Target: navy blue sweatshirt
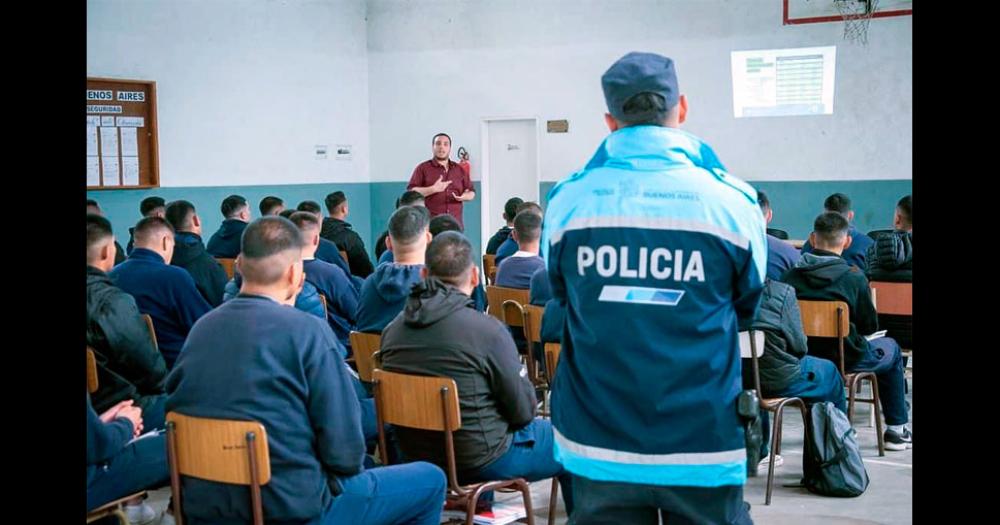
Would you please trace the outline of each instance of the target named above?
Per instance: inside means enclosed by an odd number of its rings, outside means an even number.
[[[318,247],[315,256],[318,259],[336,265],[342,269],[347,275],[351,275],[349,265],[340,254],[339,250],[334,243],[324,238],[320,238]]]
[[[861,233],[855,229],[854,225],[850,225],[849,230],[849,234],[852,239],[852,243],[840,256],[850,265],[856,266],[863,271],[867,271],[867,261],[866,256],[868,248],[874,244],[874,240],[867,235]],[[806,240],[801,250],[801,254],[811,253],[815,250],[810,244],[808,240]]]
[[[767,256],[766,279],[778,280],[800,260],[801,254],[796,248],[789,243],[769,234],[767,236],[767,245],[768,251]]]
[[[173,365],[191,328],[197,320],[212,308],[197,289],[195,282],[189,273],[181,268],[168,265],[159,254],[147,249],[136,247],[126,261],[112,269],[109,275],[118,287],[133,296],[141,313],[151,315],[159,348],[169,368]]]
[[[549,281],[547,269],[543,267],[532,275],[530,283],[529,300],[530,304],[545,307],[540,330],[541,342],[546,343],[550,342],[557,343],[561,342],[563,328],[565,320],[565,305],[553,299],[551,285]]]
[[[499,265],[503,260],[517,252],[519,248],[517,243],[516,243],[511,235],[508,239],[501,243],[496,252],[495,257],[495,263],[499,268]]]
[[[115,456],[121,453],[125,446],[133,437],[134,429],[131,421],[123,417],[115,419],[108,423],[102,422],[93,407],[88,393],[87,398],[87,434],[86,438],[87,452],[87,482],[88,488],[94,479],[100,466],[109,461]]]
[[[307,281],[314,285],[319,293],[326,297],[327,303],[327,319],[337,338],[348,350],[350,356],[351,350],[349,339],[349,333],[354,329],[358,304],[359,293],[349,277],[337,266],[315,259],[302,261]]]
[[[266,428],[270,456],[272,479],[261,489],[265,521],[270,524],[315,519],[341,490],[337,477],[361,473],[365,449],[358,398],[336,349],[336,340],[330,328],[318,318],[265,297],[242,294],[209,313],[196,324],[172,373],[168,376],[166,409],[192,416],[257,421]],[[249,488],[185,477],[183,481],[185,514],[213,524],[238,519],[250,522]]]
[[[224,258],[234,258],[241,252],[241,235],[248,224],[238,219],[225,219],[219,230],[212,235],[207,246],[207,250],[213,257]]]
[[[530,257],[512,256],[503,260],[502,264],[498,266],[496,277],[496,285],[504,287],[522,289],[529,289],[532,276],[536,271],[545,267],[545,261],[540,257],[536,255]]]
[[[381,333],[385,326],[403,310],[413,285],[422,281],[420,274],[424,265],[406,265],[391,263],[379,264],[374,273],[364,280],[360,294],[359,306],[357,312],[357,331],[371,333]]]

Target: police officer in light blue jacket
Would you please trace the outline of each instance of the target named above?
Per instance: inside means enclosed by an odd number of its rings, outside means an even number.
[[[573,475],[575,507],[569,523],[656,523],[661,512],[667,522],[752,524],[742,492],[747,470],[743,427],[736,407],[741,388],[738,322],[748,323],[756,310],[763,287],[767,252],[765,226],[754,189],[728,173],[708,144],[679,128],[686,118],[687,101],[679,92],[673,60],[656,54],[632,52],[619,59],[602,77],[610,133],[583,170],[558,183],[550,193],[541,242],[554,298],[567,310],[562,337],[563,350],[551,392],[556,456]]]

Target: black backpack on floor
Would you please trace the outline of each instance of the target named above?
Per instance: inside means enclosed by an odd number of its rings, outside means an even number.
[[[807,424],[809,433],[806,440],[803,461],[804,478],[801,483],[812,492],[821,495],[839,497],[855,497],[861,495],[867,488],[869,480],[856,439],[856,431],[852,428],[846,415],[830,402],[812,404],[809,420]]]

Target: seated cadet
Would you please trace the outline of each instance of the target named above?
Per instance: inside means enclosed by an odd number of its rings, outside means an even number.
[[[868,268],[866,273],[869,281],[892,282],[912,282],[912,196],[906,195],[898,202],[895,209],[892,231],[869,232],[869,236],[875,240],[874,244],[868,248],[867,254]],[[878,314],[878,324],[887,330],[887,336],[893,338],[904,348],[912,348],[912,316],[888,314]]]
[[[503,261],[498,267],[496,277],[496,286],[520,289],[529,289],[532,275],[537,271],[545,266],[543,259],[538,255],[541,230],[542,217],[532,209],[527,209],[515,217],[514,224],[513,237],[518,246],[519,250]]]
[[[316,251],[315,258],[339,266],[347,275],[351,276],[350,268],[346,260],[342,257],[335,243],[321,237],[320,239],[319,246]],[[319,204],[314,201],[302,201],[295,210],[283,212],[282,215],[290,219],[291,215],[296,211],[305,211],[315,214],[319,220],[323,219],[322,212]],[[355,280],[352,275],[352,281],[355,281],[356,287],[360,289],[360,285],[363,280],[359,278]]]
[[[768,250],[766,279],[780,280],[782,276],[798,262],[801,257],[800,252],[795,247],[771,234],[767,234],[767,244]],[[770,223],[773,217],[773,210],[766,194],[758,189],[758,203],[764,216],[766,224]]]
[[[510,237],[500,245],[496,251],[495,264],[499,267],[502,261],[515,253],[519,250],[517,243],[512,237]],[[542,209],[537,203],[530,202],[524,202],[517,207],[517,215],[526,210],[533,210],[540,216],[544,215]]]
[[[783,281],[793,286],[799,300],[840,301],[847,303],[849,310],[850,331],[844,342],[844,359],[846,372],[870,371],[876,374],[881,405],[887,428],[884,433],[886,450],[904,450],[912,447],[912,433],[906,426],[908,419],[908,410],[905,398],[903,363],[899,346],[891,337],[882,337],[869,341],[864,337],[879,330],[868,281],[858,267],[850,265],[841,256],[852,243],[847,218],[836,212],[826,212],[817,217],[809,238],[814,250],[803,255],[802,260],[783,277]],[[809,338],[808,345],[811,354],[833,360],[836,355],[837,343],[834,338]]]
[[[185,269],[192,277],[199,291],[209,304],[214,307],[221,304],[227,279],[226,272],[218,261],[207,252],[201,238],[202,224],[193,204],[184,200],[170,202],[166,207],[165,218],[175,229],[175,247],[170,264]]]
[[[219,230],[212,235],[207,246],[207,250],[213,257],[224,258],[235,258],[239,253],[241,235],[251,217],[250,207],[246,199],[238,195],[230,195],[224,199],[220,207],[224,220]]]
[[[140,491],[160,488],[169,484],[169,473],[166,454],[166,438],[161,434],[130,442],[144,431],[142,410],[129,400],[118,403],[99,415],[94,409],[88,394],[87,399],[87,465],[86,469],[87,487],[86,495],[88,512],[107,503]],[[149,505],[140,501],[125,504],[125,512],[130,523],[138,525],[151,523],[156,517],[156,511]]]
[[[302,256],[307,281],[314,285],[327,301],[327,319],[337,338],[347,350],[349,357],[352,353],[348,334],[355,328],[359,293],[347,275],[338,266],[315,259],[315,252],[319,243],[320,222],[314,214],[307,212],[297,212],[291,216],[291,221],[301,230],[306,244]]]
[[[386,240],[389,234],[388,229],[380,235],[375,244],[375,254],[377,261],[376,267],[385,262],[393,262],[394,256],[391,248],[388,247]],[[425,207],[425,199],[424,195],[414,190],[408,190],[397,200],[396,209],[405,206],[416,206]]]
[[[266,428],[271,464],[271,481],[260,489],[265,522],[271,524],[439,524],[444,498],[446,478],[440,469],[425,462],[363,470],[365,451],[358,401],[347,370],[334,349],[339,344],[328,324],[291,306],[304,280],[302,256],[305,242],[299,229],[287,219],[268,216],[255,221],[245,230],[239,264],[244,281],[240,295],[215,309],[195,326],[167,383],[168,410],[199,417],[257,421]],[[248,523],[251,514],[246,487],[183,477],[185,522],[192,525]]]
[[[381,345],[382,369],[409,374],[448,377],[455,380],[460,398],[462,427],[454,433],[454,447],[459,479],[468,482],[522,477],[530,482],[558,476],[568,514],[573,510],[570,475],[553,457],[553,429],[550,421],[534,418],[537,401],[532,384],[522,372],[517,351],[506,327],[496,319],[473,310],[469,295],[479,283],[479,274],[472,258],[472,246],[460,232],[444,232],[434,237],[427,251],[423,282],[414,287],[404,309],[383,331]],[[402,452],[408,459],[430,461],[439,465],[445,465],[442,433],[397,427],[396,432]]]
[[[430,222],[429,228],[432,238],[446,231],[455,231],[464,234],[463,226],[454,217],[449,214],[442,214],[432,218]],[[471,295],[474,302],[474,306],[477,311],[486,312],[488,303],[484,285],[485,279],[481,279],[479,284],[476,286]]]
[[[829,212],[837,212],[844,216],[849,224],[849,236],[852,240],[843,253],[843,259],[850,265],[856,266],[863,271],[867,270],[866,254],[868,249],[874,242],[871,238],[857,231],[852,223],[856,213],[851,209],[851,199],[843,193],[836,193],[829,196],[824,202],[824,211]],[[810,253],[813,249],[811,241],[807,239],[801,250],[802,254]]]
[[[348,275],[355,275],[363,279],[375,271],[371,260],[360,236],[352,229],[352,225],[346,221],[349,211],[349,202],[343,191],[337,191],[326,195],[325,202],[330,217],[322,218],[321,237],[331,241],[341,250],[346,252],[349,265],[351,269]]]
[[[362,286],[357,314],[357,330],[361,332],[374,333],[381,333],[384,328],[403,308],[412,286],[422,280],[420,273],[423,268],[426,248],[432,237],[428,228],[430,221],[429,213],[425,207],[417,206],[403,206],[396,210],[390,218],[387,243],[395,257],[393,262],[380,264],[372,275],[367,278]]]
[[[489,239],[485,254],[495,255],[500,245],[506,241],[510,236],[513,229],[513,219],[516,215],[518,206],[524,202],[520,197],[514,197],[507,200],[504,207],[503,217],[506,223]]]
[[[211,310],[211,306],[199,292],[191,275],[184,269],[169,265],[175,245],[173,228],[164,218],[148,217],[139,221],[135,228],[135,248],[127,260],[108,273],[117,286],[134,297],[140,311],[151,316],[159,348],[164,357],[168,368],[172,367],[192,326],[202,316]]]
[[[113,267],[115,245],[110,222],[102,216],[89,214],[87,218],[87,345],[94,350],[97,363],[98,389],[92,395],[95,409],[102,413],[125,399],[132,401],[143,410],[147,426],[151,429],[164,427],[164,408],[165,399],[164,390],[167,367],[163,357],[156,348],[147,327],[133,298],[114,285],[106,273]]]
[[[87,199],[87,213],[101,216],[105,216],[99,205],[94,199]],[[114,264],[117,265],[124,261],[126,257],[126,252],[116,240],[114,241],[115,249],[115,259]]]
[[[279,215],[285,208],[283,200],[275,196],[267,196],[261,200],[259,204],[259,209],[261,213],[261,216],[274,215]]]
[[[155,196],[151,196],[143,199],[140,203],[140,211],[141,217],[149,217],[154,216],[163,218],[165,215],[165,199]],[[126,255],[130,254],[134,246],[134,227],[129,228],[129,240],[126,246]]]

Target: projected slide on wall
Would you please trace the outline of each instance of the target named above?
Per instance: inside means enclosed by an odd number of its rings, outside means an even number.
[[[734,112],[735,118],[752,117],[812,115],[833,114],[836,46],[770,50],[736,51],[731,52]]]

